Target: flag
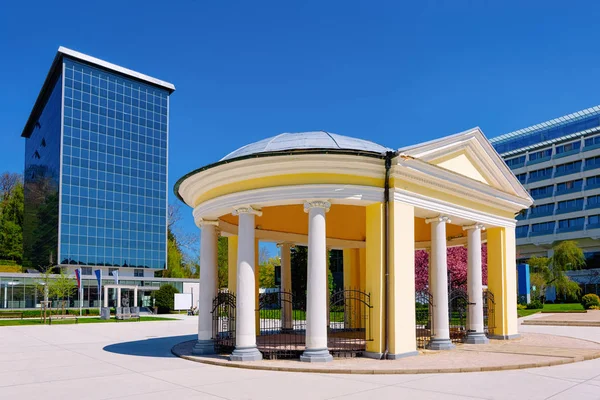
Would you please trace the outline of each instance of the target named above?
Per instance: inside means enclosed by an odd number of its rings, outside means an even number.
[[[98,290],[100,293],[102,286],[102,270],[96,270],[94,271],[95,273],[98,285]]]
[[[76,270],[75,268],[75,273],[77,281],[77,286],[80,291],[82,287],[81,284],[81,270],[82,269],[78,268]]]
[[[118,270],[114,270],[111,274],[113,275],[115,281],[115,285],[116,283],[118,286],[119,281],[118,280]]]

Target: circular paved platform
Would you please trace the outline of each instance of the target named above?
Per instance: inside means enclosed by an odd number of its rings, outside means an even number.
[[[332,362],[311,364],[303,363],[298,360],[265,360],[254,362],[232,362],[227,359],[227,355],[201,356],[191,355],[195,341],[189,341],[178,344],[172,348],[173,354],[192,361],[214,365],[238,368],[278,371],[322,373],[365,374],[405,374],[450,373],[505,370],[544,367],[600,358],[600,343],[560,336],[526,333],[518,339],[507,341],[491,340],[489,345],[458,345],[456,350],[448,351],[421,351],[419,355],[396,360],[388,360],[384,361],[365,358],[336,359]]]

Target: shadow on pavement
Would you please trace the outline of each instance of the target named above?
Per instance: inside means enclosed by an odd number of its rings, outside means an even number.
[[[177,336],[154,338],[149,338],[142,340],[114,344],[103,347],[103,350],[108,352],[127,355],[150,357],[175,357],[171,352],[172,347],[179,343],[197,339],[197,335],[180,335],[182,336]]]

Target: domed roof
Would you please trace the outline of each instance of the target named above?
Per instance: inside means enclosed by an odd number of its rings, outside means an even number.
[[[350,150],[375,153],[384,153],[390,149],[370,141],[344,136],[323,131],[314,131],[312,132],[284,133],[249,144],[238,149],[230,153],[221,159],[221,161],[228,160],[260,153],[271,152],[276,152],[290,150],[316,150],[321,149]]]

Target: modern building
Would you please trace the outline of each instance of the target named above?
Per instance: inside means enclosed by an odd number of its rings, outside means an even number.
[[[415,354],[422,345],[439,350],[454,348],[452,342],[465,336],[468,343],[487,343],[486,335],[509,340],[518,334],[516,307],[515,215],[534,202],[477,127],[465,132],[394,151],[373,142],[324,132],[286,133],[246,145],[214,163],[202,167],[182,177],[175,186],[175,194],[193,209],[194,220],[201,230],[201,256],[198,342],[193,350],[197,354],[231,351],[231,361],[257,360],[263,357],[297,357],[306,362],[331,361],[332,355],[345,354],[351,349],[368,357],[394,359]],[[448,290],[447,246],[468,245],[468,297],[461,297],[470,317],[462,327],[451,326],[458,317]],[[260,298],[257,291],[258,240],[280,243],[282,291]],[[306,292],[294,299],[291,275],[291,246],[308,245]],[[342,250],[344,290],[328,296],[326,250]],[[429,294],[415,292],[415,249],[428,249],[431,254]],[[228,239],[228,292],[217,292],[217,230]],[[481,243],[487,241],[488,289],[483,291]]]
[[[494,147],[534,199],[534,206],[517,216],[517,257],[523,261],[534,255],[547,256],[552,254],[552,247],[556,242],[566,240],[575,240],[585,253],[587,261],[587,268],[600,268],[600,106],[591,108],[499,136],[490,140]]]
[[[55,264],[72,269],[80,266],[84,276],[92,275],[94,269],[103,269],[105,276],[117,269],[122,277],[154,277],[154,271],[164,269],[166,265],[168,124],[170,95],[175,89],[172,84],[60,46],[22,133],[25,140],[25,217],[23,233],[25,267],[34,268]]]

